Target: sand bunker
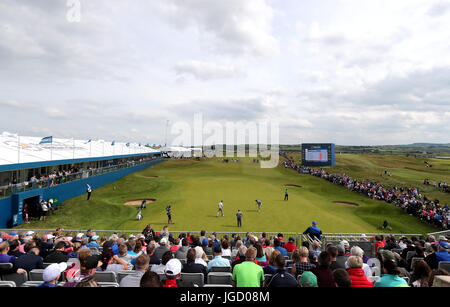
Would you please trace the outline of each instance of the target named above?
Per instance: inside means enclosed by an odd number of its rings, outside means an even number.
[[[291,184],[287,184],[284,186],[289,187],[296,187],[300,188],[303,186]]]
[[[141,205],[144,199],[138,199],[136,200],[132,200],[124,202],[124,205]],[[151,199],[147,198],[146,200],[146,204],[152,203],[157,200],[155,199]]]
[[[360,205],[355,203],[349,202],[337,201],[333,201],[334,204],[337,204],[351,206],[358,206]]]

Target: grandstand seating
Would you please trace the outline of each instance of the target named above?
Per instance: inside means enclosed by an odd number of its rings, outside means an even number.
[[[231,267],[227,266],[212,266],[210,271],[213,272],[231,272]]]
[[[450,272],[450,261],[443,261],[439,262],[439,269],[443,269],[447,271],[448,272]]]
[[[181,273],[181,286],[184,287],[195,287],[193,286],[203,287],[204,285],[204,277],[203,273]]]
[[[11,281],[0,281],[0,287],[16,287],[16,286],[15,282]]]
[[[207,284],[212,284],[231,285],[232,283],[232,273],[222,272],[209,272],[207,276]]]
[[[117,283],[117,280],[116,273],[112,271],[96,271],[94,275],[94,276],[97,281],[98,282],[102,282]]]

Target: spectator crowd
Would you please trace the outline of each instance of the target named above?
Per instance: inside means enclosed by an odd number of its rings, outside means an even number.
[[[113,233],[109,237],[97,235],[95,231],[89,230],[85,233],[73,233],[60,228],[49,234],[38,234],[32,231],[0,233],[0,263],[11,263],[11,268],[0,270],[1,278],[14,274],[25,274],[35,270],[43,269],[42,280],[36,287],[92,287],[103,286],[97,279],[99,272],[127,273],[116,285],[122,287],[193,287],[193,283],[186,283],[185,274],[202,272],[203,280],[197,281],[201,286],[213,283],[210,279],[218,274],[229,278],[229,282],[223,284],[239,287],[426,287],[431,287],[437,275],[450,275],[442,265],[450,261],[448,238],[443,236],[436,240],[434,236],[422,237],[400,238],[390,235],[385,238],[381,235],[363,239],[374,244],[376,257],[372,258],[355,242],[341,241],[324,243],[317,239],[312,242],[305,241],[297,245],[294,238],[284,239],[282,232],[273,237],[263,233],[256,235],[249,233],[242,237],[238,234],[223,235],[220,239],[215,232],[206,237],[206,231],[201,231],[199,235],[188,233],[181,233],[175,237],[168,229],[167,225],[158,233],[149,225],[138,235]]]
[[[450,212],[448,204],[441,204],[438,199],[430,199],[425,195],[422,194],[419,188],[415,187],[404,188],[395,186],[391,188],[388,188],[379,183],[371,181],[363,181],[352,177],[345,173],[341,175],[330,173],[321,168],[316,169],[302,166],[289,158],[286,154],[282,154],[287,160],[282,162],[284,167],[293,169],[301,173],[306,173],[326,180],[335,184],[343,186],[350,190],[367,196],[373,199],[387,202],[401,208],[403,211],[439,228],[445,230],[450,228]],[[444,184],[441,182],[440,187]]]

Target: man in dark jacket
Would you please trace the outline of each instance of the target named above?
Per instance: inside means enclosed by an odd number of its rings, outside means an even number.
[[[45,263],[56,263],[67,262],[69,258],[68,257],[64,252],[65,248],[65,242],[61,241],[55,244],[54,251],[47,256],[44,260]]]
[[[19,269],[20,268],[25,270],[29,272],[34,269],[43,269],[43,261],[41,257],[39,255],[39,249],[28,242],[24,247],[24,250],[26,253],[18,257],[15,262],[14,266],[15,270]]]

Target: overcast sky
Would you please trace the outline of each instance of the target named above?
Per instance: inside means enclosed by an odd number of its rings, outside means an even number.
[[[80,0],[80,22],[69,22],[67,0],[0,0],[0,130],[32,136],[46,136],[156,143],[164,142],[166,120],[192,123],[195,113],[202,112],[205,121],[245,121],[260,122],[270,120],[280,122],[280,143],[331,142],[342,145],[403,144],[417,142],[450,143],[450,1],[434,0],[327,0],[313,1],[291,0],[169,0],[129,1],[107,0]]]

